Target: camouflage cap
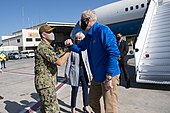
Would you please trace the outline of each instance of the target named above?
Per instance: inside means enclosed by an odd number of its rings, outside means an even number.
[[[42,25],[44,26],[41,26],[39,30],[39,34],[43,34],[41,33],[45,32],[48,33],[53,31],[51,30],[55,29],[47,25]]]

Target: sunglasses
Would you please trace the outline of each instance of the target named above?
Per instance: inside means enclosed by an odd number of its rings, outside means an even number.
[[[90,17],[86,18],[80,20],[83,22],[89,21]]]

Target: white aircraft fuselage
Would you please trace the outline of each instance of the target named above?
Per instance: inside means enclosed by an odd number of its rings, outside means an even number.
[[[112,31],[116,34],[117,32],[121,32],[124,35],[136,35],[140,32],[139,31],[142,24],[145,13],[148,6],[147,4],[149,0],[123,0],[115,2],[114,2],[110,4],[94,9],[95,13],[96,12],[98,18],[98,22],[106,25],[110,27]]]

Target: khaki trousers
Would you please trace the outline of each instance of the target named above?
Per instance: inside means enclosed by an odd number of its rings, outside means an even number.
[[[119,83],[119,76],[121,75],[116,75],[118,76],[113,77],[112,82],[113,84],[113,88],[109,90],[105,90],[104,85],[105,84],[101,83],[95,82],[93,79],[90,87],[89,96],[89,104],[95,113],[101,113],[100,100],[101,97],[103,96],[104,105],[105,113],[118,113],[118,96],[117,92],[118,94],[117,86]]]

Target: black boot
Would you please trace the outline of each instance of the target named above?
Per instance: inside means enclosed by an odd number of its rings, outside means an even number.
[[[5,98],[1,96],[0,95],[0,100]]]
[[[129,78],[126,82],[126,88],[130,88],[130,81]]]

